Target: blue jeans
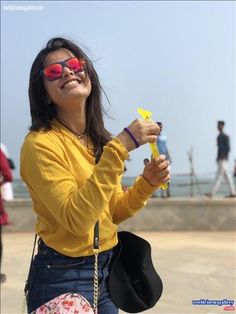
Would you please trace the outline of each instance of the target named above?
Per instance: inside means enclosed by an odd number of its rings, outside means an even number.
[[[93,304],[93,290],[94,268],[94,256],[80,257],[75,258],[66,256],[59,253],[45,245],[40,238],[38,247],[38,251],[34,258],[29,277],[29,291],[27,297],[27,308],[29,313],[55,297],[67,292],[79,293],[87,299],[92,306]],[[112,250],[109,250],[105,252],[99,253],[98,259],[99,277],[99,291],[98,314],[117,314],[118,310],[112,301],[109,294],[108,287],[108,280]]]

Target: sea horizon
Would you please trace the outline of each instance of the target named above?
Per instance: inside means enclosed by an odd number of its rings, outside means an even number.
[[[206,174],[199,176],[192,176],[188,174],[184,174],[178,175],[178,174],[172,176],[170,183],[170,195],[173,197],[179,197],[200,196],[204,196],[204,194],[210,192],[214,183],[214,175],[210,174]],[[30,198],[30,196],[26,186],[20,178],[15,178],[13,184],[14,198]],[[122,180],[122,184],[126,189],[133,185],[137,177],[131,176],[123,176]],[[225,196],[229,194],[229,190],[227,184],[223,181],[216,195],[219,196]],[[154,192],[154,196],[159,197],[161,194],[161,190],[159,189]],[[234,184],[236,185],[236,177],[233,177]]]

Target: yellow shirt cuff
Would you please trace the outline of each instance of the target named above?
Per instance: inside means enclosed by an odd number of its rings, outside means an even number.
[[[140,189],[141,188],[142,191],[146,194],[152,194],[156,189],[157,191],[158,187],[152,186],[143,176],[139,176],[136,181],[136,185],[137,183]]]
[[[123,160],[127,160],[129,158],[129,154],[127,149],[126,148],[123,144],[118,138],[115,137],[105,146],[110,147],[115,148],[115,149],[118,153],[120,158]]]

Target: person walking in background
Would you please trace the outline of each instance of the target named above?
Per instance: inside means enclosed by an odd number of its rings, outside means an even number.
[[[8,201],[10,201],[14,199],[14,194],[12,182],[7,182],[2,185],[1,190],[3,200]],[[5,156],[6,156],[10,169],[13,170],[15,169],[15,165],[12,159],[9,154],[7,147],[4,143],[1,143],[1,149]]]
[[[217,144],[218,150],[217,155],[217,159],[216,159],[218,167],[216,174],[215,182],[213,186],[212,191],[209,193],[204,194],[209,197],[213,197],[215,195],[219,188],[223,178],[225,178],[226,181],[229,188],[230,194],[225,197],[236,197],[235,193],[235,189],[232,178],[228,172],[228,160],[230,149],[230,140],[229,136],[225,134],[223,130],[224,130],[225,122],[223,121],[218,121],[217,126],[218,132],[219,130],[219,134],[217,137]]]
[[[148,158],[144,158],[143,163],[145,167],[149,162],[149,159]]]
[[[170,161],[169,162],[169,165],[171,162],[171,160],[169,152],[167,146],[167,138],[166,136],[162,134],[163,126],[162,122],[156,122],[158,125],[160,129],[160,132],[157,139],[157,144],[158,150],[160,154],[165,156],[166,160]],[[161,189],[161,197],[163,198],[165,197],[164,194],[166,194],[166,197],[171,197],[170,196],[170,184],[168,181],[167,186],[168,186],[166,190]],[[170,170],[170,166],[169,167],[169,172]]]
[[[121,181],[124,171],[124,163],[128,158],[129,152],[146,143],[156,141],[159,129],[155,122],[136,119],[114,137],[105,129],[101,99],[102,88],[97,74],[91,61],[78,45],[64,38],[52,38],[38,54],[31,67],[29,87],[30,110],[32,122],[29,133],[26,137],[21,149],[20,168],[21,177],[28,187],[33,203],[33,208],[37,215],[36,232],[39,236],[38,251],[33,260],[29,275],[27,299],[28,312],[31,312],[46,302],[66,292],[80,293],[92,304],[94,287],[94,227],[99,219],[99,266],[98,270],[99,284],[98,312],[104,314],[117,314],[118,310],[111,299],[108,287],[108,280],[110,273],[110,265],[113,249],[118,243],[118,225],[144,207],[154,191],[169,180],[168,162],[164,156],[153,158],[143,169],[142,174],[126,192],[122,191]]]
[[[1,149],[0,150],[0,161],[1,181],[1,187],[7,182],[12,182],[12,176],[11,169],[10,169],[8,161]],[[8,218],[8,216],[4,208],[4,202],[2,198],[2,193],[0,193],[1,194],[0,205],[0,268],[1,270],[2,254],[3,247],[2,240],[2,226],[7,224],[9,223]],[[0,275],[0,279],[1,283],[5,281],[6,279],[6,275],[1,273]]]

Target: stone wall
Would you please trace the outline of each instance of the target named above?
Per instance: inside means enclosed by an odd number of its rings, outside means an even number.
[[[166,199],[152,198],[144,209],[140,211],[133,217],[121,224],[120,229],[135,231],[172,231],[201,230],[236,230],[236,199],[229,199],[217,198],[213,199],[195,198],[174,198]],[[3,228],[4,232],[33,232],[36,218],[32,210],[32,203],[30,199],[16,199],[16,200],[4,203],[8,213],[11,224]]]
[[[122,224],[122,228],[134,231],[177,231],[198,230],[196,231],[205,230],[236,230],[236,200],[232,199],[215,199],[193,198],[178,198],[174,199],[151,199],[146,208],[138,213],[133,217],[127,220]]]

